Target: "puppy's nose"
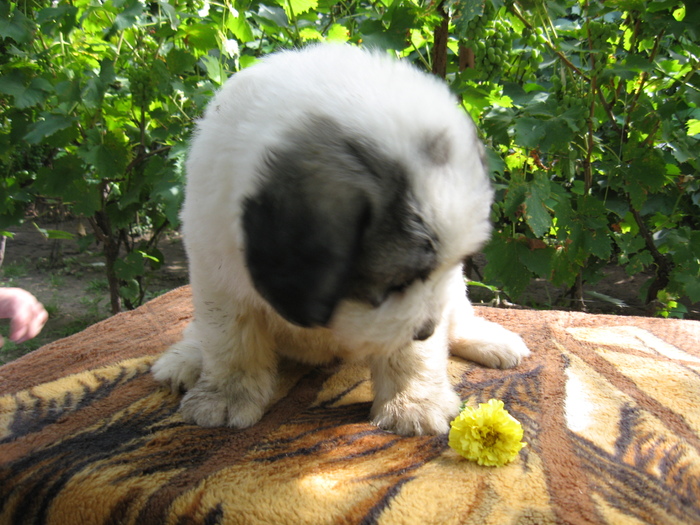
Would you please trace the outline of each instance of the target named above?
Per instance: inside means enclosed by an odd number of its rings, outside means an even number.
[[[436,322],[434,320],[430,320],[425,323],[418,329],[414,333],[413,339],[419,341],[423,341],[427,339],[432,336],[435,330],[436,326]]]

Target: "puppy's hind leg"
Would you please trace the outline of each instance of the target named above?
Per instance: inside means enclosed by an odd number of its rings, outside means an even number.
[[[452,354],[478,363],[491,368],[511,368],[518,365],[524,357],[530,356],[530,351],[520,336],[508,330],[500,325],[474,315],[474,310],[464,293],[460,296],[456,296],[451,304],[450,321],[449,347]]]

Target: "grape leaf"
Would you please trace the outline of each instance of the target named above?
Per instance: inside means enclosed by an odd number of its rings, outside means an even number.
[[[541,237],[548,232],[552,225],[552,218],[545,204],[550,195],[550,182],[545,173],[537,172],[533,181],[530,185],[524,201],[525,207],[525,219],[536,237]]]

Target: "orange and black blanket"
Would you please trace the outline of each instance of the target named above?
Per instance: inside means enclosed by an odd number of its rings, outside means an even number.
[[[479,308],[477,313],[522,334],[533,352],[516,370],[490,370],[453,357],[449,367],[454,386],[468,405],[499,398],[523,425],[528,446],[507,467],[483,467],[463,459],[448,447],[446,436],[405,438],[380,430],[368,423],[372,395],[368,371],[358,364],[316,369],[286,363],[280,379],[278,396],[260,423],[248,429],[202,428],[184,422],[177,411],[179,398],[158,386],[148,371],[161,351],[178,339],[192,312],[190,290],[185,287],[162,296],[134,311],[117,315],[76,335],[50,344],[0,369],[0,523],[5,524],[494,524],[700,524],[700,322],[604,316],[573,313]]]

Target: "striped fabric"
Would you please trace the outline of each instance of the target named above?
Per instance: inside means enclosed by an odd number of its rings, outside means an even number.
[[[155,358],[178,337],[192,313],[188,287],[165,294],[135,311],[117,315],[76,335],[50,344],[0,369],[0,524],[400,524],[700,524],[700,322],[479,308],[478,313],[522,334],[534,354],[515,370],[489,370],[453,357],[449,370],[456,389],[470,406],[497,397],[523,425],[528,445],[514,462],[501,468],[482,467],[462,459],[447,447],[446,436],[403,438],[380,430],[367,423],[372,393],[367,369],[357,364],[314,369],[291,363],[283,364],[278,394],[262,421],[248,430],[204,429],[183,422],[177,411],[178,397],[159,388],[148,371]]]

